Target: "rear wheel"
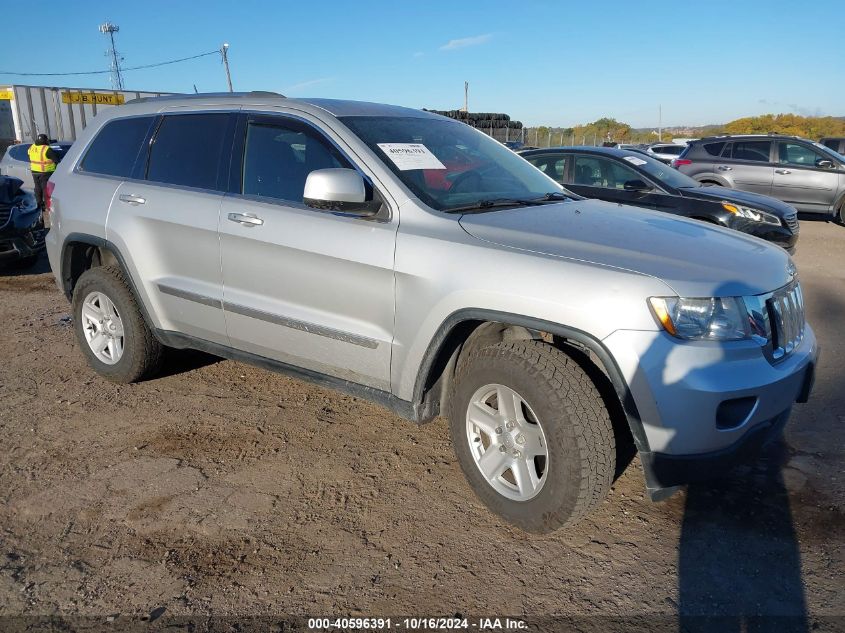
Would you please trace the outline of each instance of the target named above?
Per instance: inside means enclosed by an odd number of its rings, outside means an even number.
[[[162,346],[145,323],[135,299],[121,271],[115,267],[95,267],[83,273],[74,289],[72,305],[75,331],[81,348],[90,366],[101,375],[115,382],[130,383],[152,375],[159,369],[162,357]]]
[[[598,505],[605,497],[611,484],[615,466],[615,442],[610,418],[600,394],[591,380],[574,360],[556,348],[539,341],[524,341],[516,343],[501,343],[475,351],[459,361],[450,406],[450,430],[457,458],[474,492],[494,512],[526,531],[542,533],[552,531],[576,520]]]
[[[706,181],[701,181],[701,184],[707,186],[720,186],[718,187],[724,186],[720,183],[715,181],[704,180]]]

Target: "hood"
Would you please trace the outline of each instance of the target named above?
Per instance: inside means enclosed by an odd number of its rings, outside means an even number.
[[[703,187],[679,189],[683,197],[719,201],[725,201],[761,209],[774,214],[781,218],[797,213],[796,209],[790,205],[774,198],[765,195],[717,186],[704,186]]]
[[[466,232],[478,239],[506,247],[632,271],[663,280],[680,296],[693,297],[754,295],[772,291],[792,280],[790,259],[785,251],[762,240],[728,229],[666,214],[594,200],[579,200],[539,206],[500,210],[461,216],[460,223]]]

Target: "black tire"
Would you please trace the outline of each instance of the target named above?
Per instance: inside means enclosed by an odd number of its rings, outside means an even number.
[[[720,183],[715,181],[705,180],[706,181],[701,181],[701,184],[704,185],[717,186],[721,187],[724,186]]]
[[[72,308],[75,332],[81,349],[91,367],[102,376],[114,382],[123,383],[130,383],[152,376],[160,369],[163,355],[163,347],[145,322],[134,296],[121,270],[116,267],[94,267],[81,275],[73,291]],[[93,292],[100,292],[110,299],[115,306],[123,323],[124,331],[123,353],[118,362],[110,365],[98,359],[87,342],[83,328],[82,307],[86,297]]]
[[[474,351],[459,361],[450,400],[450,430],[457,458],[473,490],[489,509],[523,530],[535,533],[547,533],[574,522],[599,505],[609,491],[615,471],[615,440],[611,419],[600,394],[593,382],[575,360],[548,344],[538,341],[522,341],[513,343],[500,343]],[[489,384],[505,385],[518,393],[536,415],[544,432],[549,457],[545,483],[535,497],[525,501],[512,500],[495,490],[481,473],[473,458],[467,437],[466,417],[471,398],[479,388]]]
[[[837,222],[841,225],[845,227],[845,200],[841,205],[838,212],[835,217]]]

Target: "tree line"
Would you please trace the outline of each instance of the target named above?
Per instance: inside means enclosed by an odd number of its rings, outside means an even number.
[[[671,141],[674,134],[664,129],[660,135],[657,129],[635,129],[630,125],[606,116],[591,123],[569,127],[538,126],[525,129],[524,143],[541,147],[564,145],[600,145],[605,142],[640,144],[657,142],[661,136],[663,141]],[[808,117],[792,114],[768,114],[759,116],[740,118],[722,125],[706,126],[691,129],[690,133],[683,136],[702,137],[721,134],[760,134],[773,133],[799,136],[815,140],[824,137],[833,136],[845,137],[845,118],[829,117]]]

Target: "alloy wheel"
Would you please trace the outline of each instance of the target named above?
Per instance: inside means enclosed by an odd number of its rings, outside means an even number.
[[[549,466],[549,455],[545,435],[540,422],[526,401],[514,390],[504,385],[488,384],[478,389],[470,400],[466,415],[466,436],[475,463],[487,483],[503,496],[516,501],[527,501],[539,494],[545,483]]]

